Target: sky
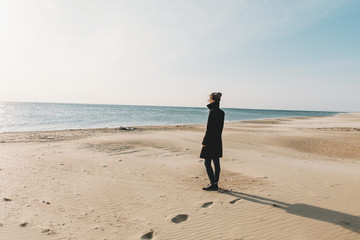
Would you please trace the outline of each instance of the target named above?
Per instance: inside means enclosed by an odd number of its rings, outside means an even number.
[[[0,0],[0,101],[50,102],[139,105],[182,106],[202,107],[206,105],[209,93],[219,91],[223,93],[222,107],[265,109],[279,109],[360,112],[360,0],[181,0]]]

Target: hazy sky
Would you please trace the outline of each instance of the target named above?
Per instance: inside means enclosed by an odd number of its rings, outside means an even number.
[[[354,0],[152,0],[0,0],[0,101],[72,102],[77,103],[91,103],[180,106],[205,106],[208,93],[220,90],[223,94],[222,107],[276,109],[354,111],[360,111],[360,1]]]

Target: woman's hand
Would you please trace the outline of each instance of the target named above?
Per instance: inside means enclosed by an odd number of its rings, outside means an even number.
[[[205,147],[207,145],[202,145],[202,147]]]

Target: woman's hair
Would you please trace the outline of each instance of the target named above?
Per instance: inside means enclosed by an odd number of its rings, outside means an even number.
[[[222,93],[218,92],[214,92],[210,94],[210,98],[217,102],[220,102],[222,95]]]

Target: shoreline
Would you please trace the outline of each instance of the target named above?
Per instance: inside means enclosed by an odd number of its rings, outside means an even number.
[[[182,127],[191,126],[202,126],[206,125],[206,121],[205,123],[194,123],[176,124],[154,125],[150,125],[128,126],[111,127],[89,128],[74,128],[47,130],[38,130],[22,131],[18,131],[0,132],[0,136],[3,134],[10,134],[33,133],[50,132],[71,131],[103,131],[108,130],[115,131],[113,130],[125,131],[129,131],[142,129],[142,130],[154,128],[156,129],[167,128],[172,128],[180,126]],[[320,116],[301,116],[285,117],[263,118],[256,119],[250,120],[241,120],[225,121],[224,124],[239,123],[249,123],[265,121],[269,120],[290,119],[316,118],[331,117],[339,115],[343,115],[360,114],[355,112],[347,112],[345,113],[335,113],[334,115]],[[122,128],[128,128],[126,129],[120,129]]]
[[[89,105],[79,106],[70,104],[60,104],[56,105],[52,103],[44,104],[38,103],[14,103],[14,105],[8,105],[0,106],[3,113],[0,128],[0,132],[4,133],[15,132],[44,131],[48,131],[72,129],[114,128],[122,126],[130,127],[159,126],[191,124],[206,124],[208,114],[208,110],[205,106],[201,108],[185,107],[138,106],[112,105]],[[331,116],[341,112],[317,111],[289,110],[250,109],[224,108],[226,114],[225,118],[227,122],[240,121],[246,121],[259,119],[300,116]]]

